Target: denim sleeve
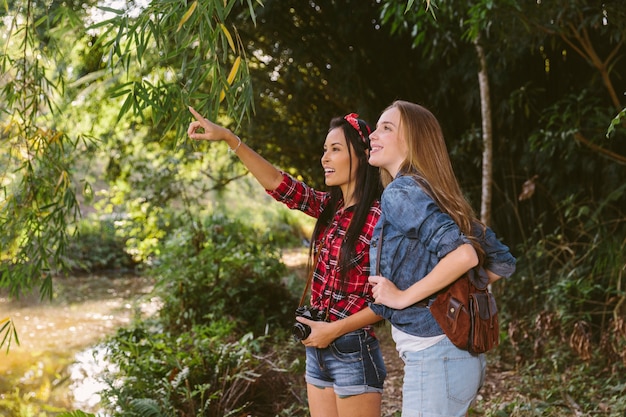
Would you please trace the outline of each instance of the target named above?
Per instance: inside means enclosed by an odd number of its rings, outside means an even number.
[[[369,302],[368,305],[373,312],[377,315],[387,320],[389,320],[391,317],[394,310],[389,307],[386,306],[381,304],[376,304],[373,302]]]
[[[395,179],[384,191],[382,201],[382,211],[386,213],[386,217],[402,234],[411,239],[417,239],[424,243],[428,250],[441,258],[460,246],[469,242],[449,215],[441,211],[435,201],[411,178],[407,176]]]
[[[510,252],[509,248],[501,242],[491,228],[487,227],[484,234],[482,233],[479,234],[482,246],[485,251],[486,256],[485,260],[484,267],[492,272],[505,278],[509,277],[515,272],[516,266],[516,260]]]

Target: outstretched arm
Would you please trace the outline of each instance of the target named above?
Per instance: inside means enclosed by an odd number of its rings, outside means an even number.
[[[189,110],[196,120],[190,123],[187,133],[190,138],[196,140],[224,141],[239,158],[260,184],[267,190],[275,190],[281,183],[283,179],[282,173],[275,167],[261,156],[242,142],[240,138],[231,131],[208,120],[202,117],[194,108],[190,106]]]

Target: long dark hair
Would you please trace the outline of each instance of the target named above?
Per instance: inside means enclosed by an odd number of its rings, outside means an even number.
[[[353,216],[343,241],[339,257],[339,277],[343,278],[350,267],[356,254],[356,245],[371,208],[375,201],[379,199],[382,191],[379,169],[368,164],[368,152],[370,148],[369,135],[371,129],[365,121],[356,118],[359,130],[352,126],[345,118],[339,117],[331,119],[329,131],[338,128],[342,128],[346,140],[351,165],[353,151],[357,157],[356,183],[354,193],[354,199],[355,203]],[[330,200],[317,220],[314,230],[310,249],[312,254],[317,239],[322,231],[329,226],[343,198],[340,186],[329,186]],[[352,172],[352,166],[350,166],[350,172]]]

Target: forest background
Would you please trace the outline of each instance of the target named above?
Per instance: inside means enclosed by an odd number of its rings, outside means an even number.
[[[16,298],[38,288],[44,300],[54,296],[53,281],[80,272],[123,268],[155,277],[163,305],[158,315],[120,330],[110,342],[111,359],[118,364],[106,401],[121,414],[151,415],[302,415],[307,411],[295,381],[303,371],[296,348],[287,342],[299,285],[280,261],[281,249],[300,246],[310,231],[310,221],[288,211],[268,207],[268,200],[224,146],[188,141],[185,132],[189,122],[188,104],[236,131],[247,144],[278,166],[317,187],[323,187],[318,155],[331,117],[355,111],[372,123],[395,98],[417,102],[431,109],[442,124],[457,175],[475,208],[519,258],[515,276],[494,286],[501,308],[502,345],[489,357],[498,367],[515,370],[522,378],[517,399],[499,400],[473,412],[489,415],[622,415],[626,407],[626,295],[624,284],[626,232],[626,108],[626,9],[621,0],[377,1],[216,0],[131,2],[65,1],[4,1],[0,43],[0,142],[0,287]],[[0,317],[0,342],[7,348],[19,338],[10,317]]]

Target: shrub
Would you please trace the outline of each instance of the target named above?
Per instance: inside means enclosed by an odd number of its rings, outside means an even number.
[[[145,322],[132,329],[120,330],[109,345],[109,357],[119,368],[106,376],[111,388],[103,396],[105,404],[119,416],[171,416],[175,415],[217,417],[237,415],[275,416],[280,414],[284,404],[300,403],[294,396],[303,396],[304,388],[301,381],[297,389],[299,377],[280,364],[288,364],[293,356],[295,342],[280,351],[280,355],[274,350],[268,350],[267,338],[255,338],[249,333],[235,341],[225,341],[219,326],[195,325],[187,332],[176,334],[166,332],[154,323]],[[289,415],[303,415],[304,409]],[[297,360],[289,366],[296,366]]]
[[[67,251],[68,263],[74,272],[93,272],[107,270],[122,270],[134,268],[135,264],[130,256],[125,249],[125,239],[116,235],[114,223],[113,219],[84,219],[79,222],[76,233],[69,243]]]
[[[236,323],[235,327],[242,333],[250,331],[260,335],[272,328],[284,329],[292,325],[297,301],[282,282],[287,271],[279,256],[278,249],[269,244],[259,232],[240,221],[214,216],[207,219],[207,224],[195,230],[184,228],[177,229],[164,245],[155,270],[157,281],[157,290],[165,303],[160,312],[163,322],[168,330],[175,328],[185,330],[196,324],[219,317],[227,318]]]
[[[138,323],[132,328],[119,331],[109,344],[109,359],[117,366],[107,377],[110,388],[102,394],[104,403],[117,416],[230,416],[234,415],[277,416],[306,416],[302,359],[302,348],[288,337],[294,322],[294,311],[298,301],[283,284],[289,277],[273,240],[275,236],[237,220],[214,214],[199,225],[182,225],[173,230],[160,248],[153,269],[157,283],[154,291],[163,300],[159,315],[149,320]]]

